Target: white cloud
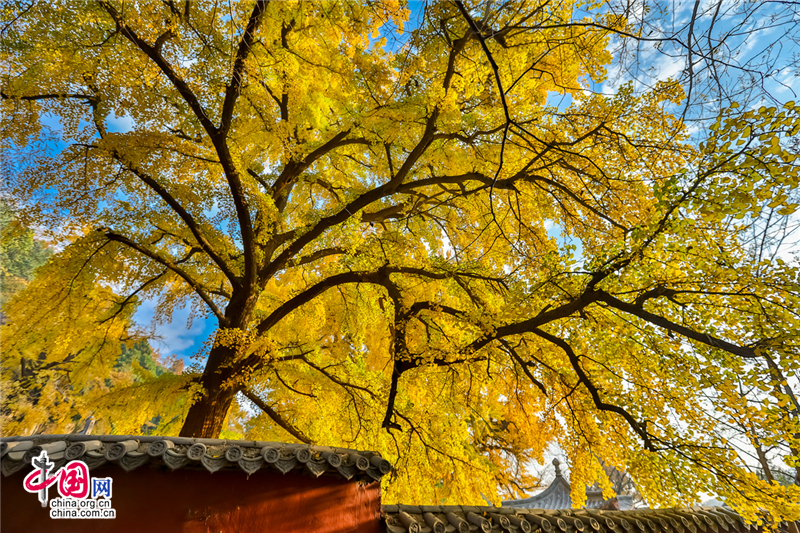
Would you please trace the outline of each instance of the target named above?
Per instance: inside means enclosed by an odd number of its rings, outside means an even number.
[[[180,357],[189,357],[198,351],[202,344],[216,327],[216,321],[212,318],[206,319],[195,317],[190,327],[189,322],[191,311],[188,306],[176,308],[173,313],[171,322],[161,324],[154,321],[155,310],[153,301],[143,299],[134,317],[135,321],[146,327],[151,326],[157,338],[153,343],[153,348],[158,350],[164,356],[176,355]]]
[[[126,133],[132,130],[134,126],[134,122],[132,118],[127,115],[119,116],[115,114],[113,118],[108,118],[108,126],[109,130],[119,133]]]
[[[658,70],[657,80],[666,80],[670,78],[675,78],[678,74],[682,72],[685,67],[685,62],[684,58],[674,58],[665,56],[655,64]]]
[[[751,35],[743,41],[742,45],[737,48],[736,53],[736,57],[743,63],[751,59],[750,54],[755,48],[759,41],[758,35]]]
[[[787,97],[792,98],[796,97],[799,92],[800,94],[800,87],[798,83],[798,76],[792,71],[787,70],[776,77],[773,81],[769,83],[768,90],[772,95],[778,95],[783,98]]]

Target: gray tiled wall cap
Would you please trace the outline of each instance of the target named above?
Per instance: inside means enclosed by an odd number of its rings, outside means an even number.
[[[628,524],[637,523],[644,527],[644,522],[656,533],[678,533],[692,530],[685,525],[693,527],[700,522],[704,525],[696,530],[711,533],[703,518],[718,515],[725,525],[712,531],[716,533],[744,533],[750,529],[764,533],[764,527],[748,524],[730,508],[704,508],[638,509],[609,511],[593,509],[536,509],[507,507],[384,505],[381,509],[381,514],[386,530],[391,533],[404,533],[414,531],[437,533],[437,523],[442,523],[444,533],[475,533],[509,531],[527,533],[545,528],[540,525],[559,518],[565,524],[568,533],[578,532],[575,526],[579,519],[594,530],[597,525],[597,533],[621,533],[620,525],[623,521]],[[787,533],[787,524],[781,524],[779,533]]]
[[[200,461],[206,453],[206,445],[198,442],[191,445],[187,451],[186,456],[190,459],[194,461]]]
[[[147,464],[164,465],[174,470],[180,468],[202,468],[210,472],[226,469],[239,469],[249,476],[263,468],[284,473],[295,472],[313,476],[328,475],[369,482],[379,479],[391,470],[391,465],[375,452],[323,446],[262,441],[153,436],[63,434],[57,435],[13,436],[0,438],[0,458],[3,475],[8,476],[20,471],[29,471],[32,467],[29,459],[45,450],[53,461],[82,460],[92,470],[110,461],[128,472]]]
[[[228,447],[225,451],[225,457],[228,461],[233,462],[238,462],[243,456],[243,451],[241,447],[237,445],[233,445]]]

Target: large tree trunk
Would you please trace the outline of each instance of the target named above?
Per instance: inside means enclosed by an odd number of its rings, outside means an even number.
[[[237,387],[225,386],[232,376],[228,365],[236,359],[238,347],[220,345],[215,342],[210,352],[200,383],[203,390],[202,396],[189,408],[189,412],[180,432],[180,436],[187,437],[217,438],[222,430],[224,421],[230,407],[238,391]],[[234,295],[226,310],[230,328],[246,330],[251,317],[257,298],[239,293]]]
[[[236,390],[226,389],[207,394],[190,407],[187,418],[180,432],[180,437],[191,437],[218,438],[223,428],[223,423],[232,402],[236,394]]]
[[[203,394],[189,409],[188,415],[180,432],[180,436],[187,437],[217,438],[223,428],[223,423],[237,391],[234,387],[224,387],[225,381],[229,379],[229,373],[223,371],[223,363],[230,361],[234,353],[233,349],[223,346],[214,346],[211,350],[205,370],[200,382],[203,388]]]

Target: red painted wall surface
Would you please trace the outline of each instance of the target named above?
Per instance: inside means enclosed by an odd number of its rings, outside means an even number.
[[[143,467],[128,473],[113,464],[91,470],[91,477],[113,477],[112,507],[116,510],[116,519],[50,519],[49,509],[43,508],[35,495],[23,490],[23,478],[28,469],[0,480],[0,532],[5,533],[86,533],[103,532],[126,533],[290,533],[299,532],[342,533],[347,532],[378,533],[380,529],[380,489],[378,483],[363,484],[325,476],[318,478],[291,472],[285,475],[272,471],[258,471],[249,477],[242,471],[221,471],[211,474],[204,470],[181,469],[174,472],[165,467]],[[52,486],[49,493],[51,498],[58,497],[58,490]]]

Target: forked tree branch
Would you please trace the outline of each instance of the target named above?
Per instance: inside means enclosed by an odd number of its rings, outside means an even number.
[[[183,279],[206,304],[219,321],[220,327],[225,327],[229,321],[220,310],[201,284],[191,275],[172,261],[122,235],[109,231],[105,231],[104,236],[111,241],[118,242],[146,256],[174,272]]]
[[[220,269],[234,288],[241,286],[241,279],[233,273],[229,266],[209,242],[196,220],[170,192],[154,178],[133,164],[117,149],[113,148],[108,152],[111,156],[151,189],[178,215],[194,236],[201,248]],[[96,87],[90,85],[90,89],[96,94],[88,100],[94,111],[94,119],[95,125],[101,138],[106,138],[106,127],[100,122],[98,110],[101,101]]]
[[[343,381],[338,378],[323,368],[309,360],[305,355],[301,355],[298,359],[303,361],[306,364],[318,372],[322,374],[331,381],[345,389],[356,389],[365,392],[374,399],[376,399],[376,395],[368,388]]]
[[[284,169],[275,181],[271,189],[271,193],[277,207],[280,212],[284,211],[288,202],[289,195],[297,179],[305,170],[322,157],[339,147],[355,144],[369,145],[368,141],[362,138],[348,139],[346,137],[350,132],[350,128],[337,134],[326,142],[301,159],[289,161],[284,167]]]
[[[197,222],[192,216],[170,192],[155,179],[136,167],[127,162],[120,153],[115,150],[111,154],[119,161],[132,173],[159,195],[181,219],[194,236],[202,250],[215,263],[230,282],[234,288],[241,286],[241,278],[235,274],[227,263],[211,244]]]
[[[137,35],[133,29],[129,28],[119,12],[106,0],[97,0],[115,22],[120,32],[133,44],[152,60],[167,77],[190,108],[212,141],[223,169],[236,210],[244,251],[244,283],[248,286],[254,286],[257,274],[255,248],[255,236],[248,206],[239,172],[227,145],[227,129],[216,127],[185,80],[180,77],[156,47],[151,45]],[[231,96],[230,105],[235,104],[235,96]],[[244,48],[245,57],[249,49],[249,45]],[[257,5],[254,15],[258,9]]]
[[[121,33],[154,62],[167,77],[188,105],[207,133],[212,138],[216,137],[217,129],[211,121],[196,96],[186,82],[176,73],[172,67],[156,48],[139,37],[133,29],[129,28],[119,12],[106,0],[98,0],[99,5],[109,13]]]
[[[374,271],[354,271],[343,273],[329,277],[306,289],[277,308],[257,326],[257,331],[261,334],[265,333],[280,320],[295,309],[303,305],[332,287],[353,283],[369,283],[383,285],[385,277],[390,274],[404,274],[440,280],[446,279],[454,274],[437,272],[432,272],[419,268],[411,267],[391,266],[387,265]]]
[[[419,140],[395,174],[389,181],[378,187],[371,189],[346,205],[335,214],[322,218],[308,231],[292,243],[277,257],[263,266],[259,273],[262,280],[269,279],[282,269],[287,262],[298,254],[302,249],[329,229],[344,222],[369,205],[394,194],[433,141],[436,131],[436,123],[441,111],[439,105],[432,110],[425,123],[425,127]],[[449,89],[455,72],[454,68],[455,58],[463,49],[468,39],[466,37],[458,40],[450,51],[447,70],[445,74],[443,84],[445,91]]]
[[[740,346],[705,333],[702,333],[688,327],[675,323],[668,319],[645,310],[641,307],[621,300],[603,291],[597,291],[597,300],[605,303],[612,307],[663,328],[674,332],[711,347],[721,349],[744,358],[753,359],[761,358],[754,348]]]
[[[616,413],[624,418],[629,425],[637,434],[642,439],[644,448],[649,451],[655,451],[651,436],[647,432],[645,423],[640,423],[626,410],[619,406],[607,403],[602,400],[598,389],[591,380],[581,366],[579,358],[568,343],[562,339],[535,327],[532,332],[537,335],[561,348],[567,355],[571,365],[578,377],[579,382],[584,385],[589,392],[596,407],[603,411]]]
[[[98,322],[102,324],[117,317],[137,294],[166,275],[169,270],[165,270],[146,281],[124,299],[123,301],[119,303],[119,309],[112,315]]]
[[[546,396],[548,396],[546,388],[539,380],[534,377],[528,368],[528,365],[521,357],[506,339],[499,339],[500,344],[503,346],[512,358],[522,369],[526,375],[537,388]]]

